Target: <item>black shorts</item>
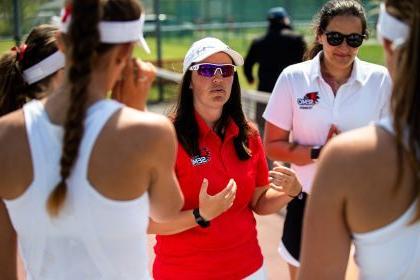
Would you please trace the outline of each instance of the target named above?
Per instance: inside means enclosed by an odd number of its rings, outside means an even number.
[[[302,199],[295,198],[288,204],[287,208],[287,212],[284,224],[282,240],[279,250],[281,256],[289,263],[295,266],[299,266],[300,250],[301,246],[301,242],[302,228],[305,206],[306,204],[307,194],[303,193]]]

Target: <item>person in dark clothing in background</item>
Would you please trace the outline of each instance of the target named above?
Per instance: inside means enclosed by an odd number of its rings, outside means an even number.
[[[259,63],[258,77],[259,81],[257,90],[271,93],[273,89],[277,79],[284,68],[290,65],[301,62],[306,48],[305,42],[302,36],[295,33],[292,29],[288,15],[285,9],[281,7],[275,7],[268,11],[267,19],[269,22],[267,33],[263,36],[254,40],[251,45],[245,60],[244,66],[244,70],[248,83],[253,84],[254,78],[252,71],[254,65]],[[265,120],[261,117],[266,107],[266,103],[257,103],[256,112],[256,119],[262,136],[263,135]]]

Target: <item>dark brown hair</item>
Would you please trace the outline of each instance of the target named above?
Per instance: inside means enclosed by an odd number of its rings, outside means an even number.
[[[195,111],[193,103],[193,93],[190,87],[192,74],[191,70],[188,70],[184,75],[180,88],[178,99],[173,118],[174,118],[174,125],[177,135],[178,140],[188,154],[192,157],[199,154],[199,130],[195,115]],[[246,160],[251,157],[251,152],[248,146],[248,136],[253,132],[257,133],[249,126],[242,109],[241,100],[241,92],[238,75],[235,71],[230,98],[223,106],[221,117],[217,122],[214,129],[217,134],[222,137],[229,120],[232,119],[239,128],[239,133],[234,140],[234,147],[239,159]]]
[[[84,133],[84,120],[86,112],[87,92],[87,88],[90,82],[91,74],[96,59],[100,59],[101,55],[109,50],[116,45],[100,43],[100,36],[98,28],[98,24],[100,20],[115,21],[129,21],[139,19],[141,12],[141,8],[138,2],[134,0],[74,0],[67,3],[72,5],[72,16],[69,31],[63,38],[67,48],[66,55],[69,62],[68,68],[67,79],[70,85],[70,103],[64,126],[65,131],[64,135],[62,155],[60,163],[61,167],[60,174],[61,178],[60,181],[50,195],[47,204],[48,212],[55,217],[59,212],[65,200],[67,191],[66,180],[70,175],[79,151],[79,147]]]
[[[395,60],[398,63],[396,68],[397,70],[394,76],[394,81],[393,90],[391,98],[391,104],[393,115],[395,132],[397,141],[398,159],[398,167],[397,186],[401,182],[404,171],[402,167],[403,165],[403,156],[407,155],[415,177],[415,183],[417,191],[417,199],[420,200],[420,80],[419,76],[420,70],[420,56],[419,52],[420,46],[420,5],[418,0],[386,0],[387,11],[410,26],[410,34],[407,42],[398,49],[397,56]],[[418,204],[417,213],[415,221],[420,220],[420,204]],[[403,152],[408,149],[408,153]]]
[[[16,110],[22,107],[28,100],[43,97],[54,73],[33,84],[29,85],[23,80],[23,71],[33,66],[57,51],[57,47],[55,41],[55,34],[58,28],[51,25],[41,25],[36,27],[30,32],[25,41],[26,49],[22,54],[17,46],[15,51],[14,49],[7,53],[0,58],[0,116]]]
[[[314,58],[322,49],[322,44],[318,43],[317,36],[322,35],[326,29],[332,19],[337,16],[347,16],[345,15],[354,16],[360,18],[362,25],[362,34],[368,35],[367,24],[365,12],[363,7],[359,1],[353,0],[331,0],[324,4],[315,17],[313,23],[313,27],[315,36],[314,41],[306,51],[304,55],[304,59],[306,60]]]

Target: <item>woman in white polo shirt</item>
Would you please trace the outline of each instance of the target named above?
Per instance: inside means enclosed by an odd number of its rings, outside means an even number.
[[[357,0],[332,0],[323,5],[315,22],[315,42],[306,54],[310,60],[290,66],[283,71],[278,79],[263,116],[266,120],[264,144],[269,159],[290,162],[303,186],[303,194],[289,203],[282,240],[279,251],[283,258],[288,262],[292,279],[296,277],[296,270],[299,265],[299,257],[302,221],[306,197],[310,190],[316,167],[315,161],[323,145],[333,136],[341,132],[360,127],[385,116],[388,112],[391,81],[386,68],[359,60],[357,56],[359,48],[367,36],[366,19],[364,9]]]

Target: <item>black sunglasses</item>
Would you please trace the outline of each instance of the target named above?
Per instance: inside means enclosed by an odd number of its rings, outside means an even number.
[[[361,46],[366,36],[365,34],[354,33],[346,35],[343,34],[339,32],[331,31],[333,32],[325,32],[325,34],[327,38],[327,42],[332,46],[338,46],[342,44],[345,38],[347,45],[348,45],[353,48],[357,48]]]

